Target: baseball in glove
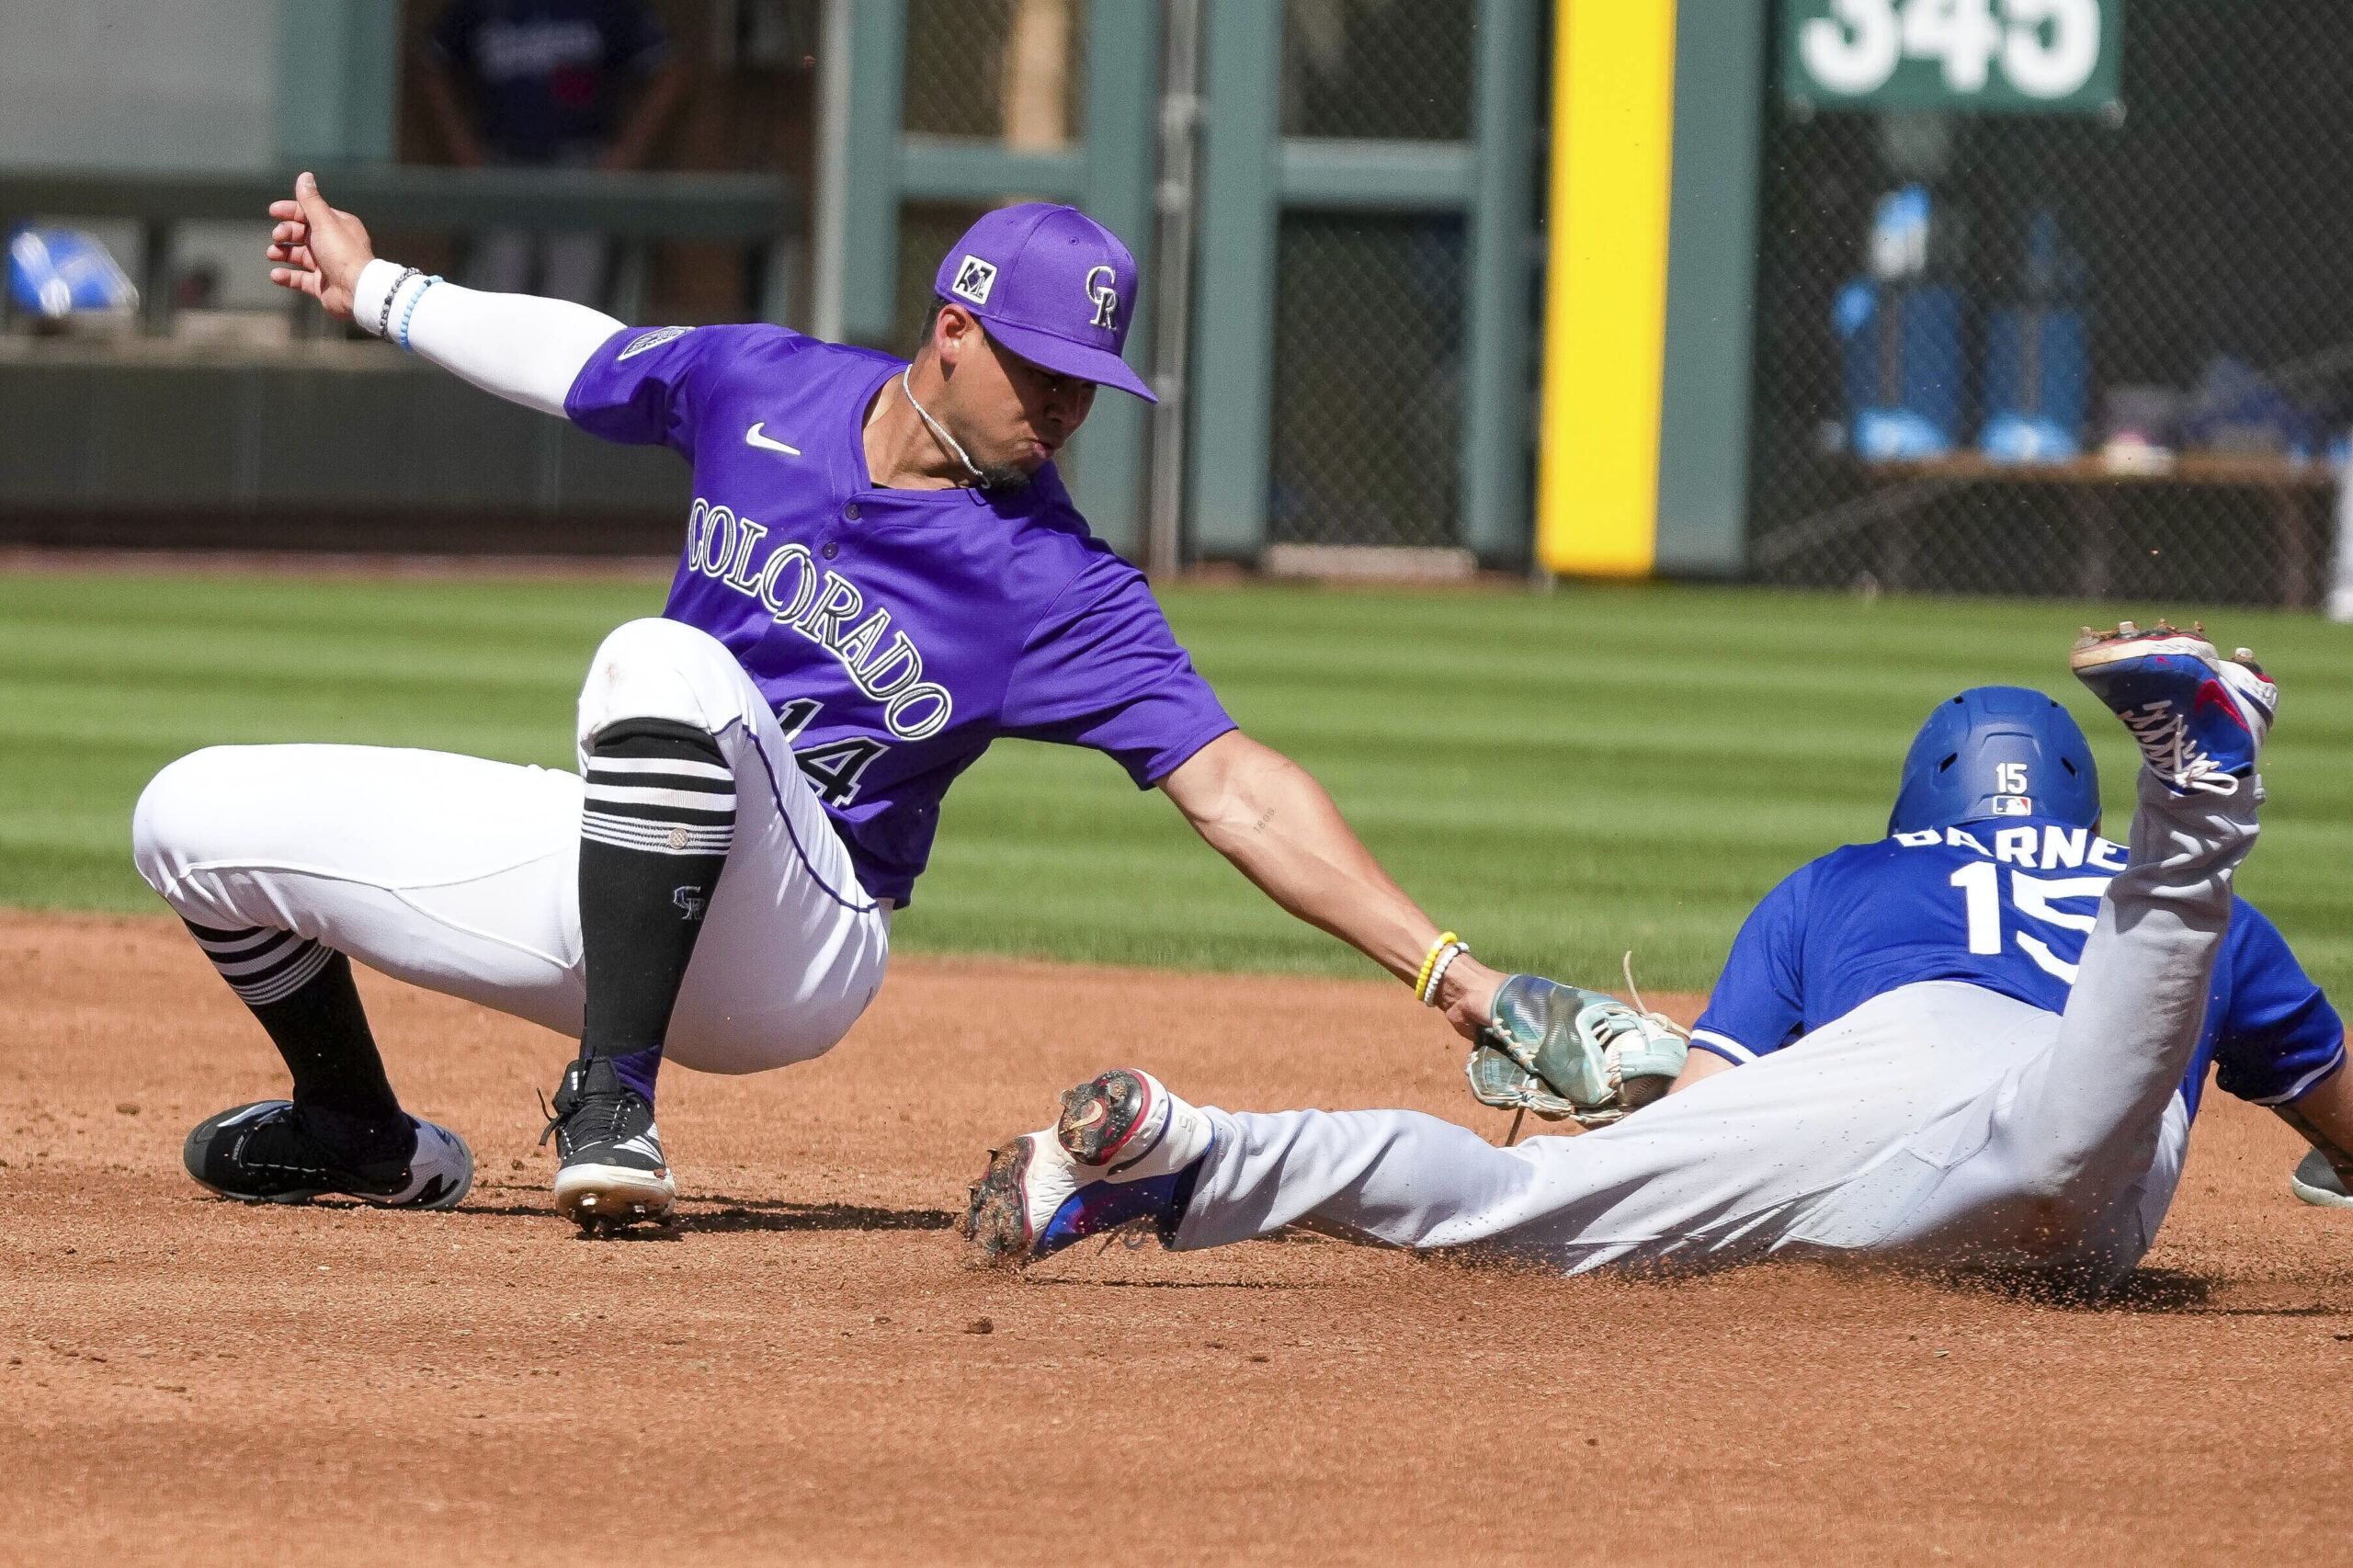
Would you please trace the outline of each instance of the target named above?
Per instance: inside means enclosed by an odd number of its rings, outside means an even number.
[[[1493,1021],[1470,1055],[1465,1070],[1472,1094],[1484,1104],[1554,1120],[1573,1119],[1587,1129],[1613,1122],[1664,1095],[1683,1069],[1688,1049],[1683,1031],[1662,1015],[1640,1010],[1617,997],[1553,982],[1540,976],[1520,973],[1506,980],[1496,994]]]

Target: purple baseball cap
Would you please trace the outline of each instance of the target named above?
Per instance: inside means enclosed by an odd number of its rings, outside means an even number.
[[[1131,253],[1110,231],[1073,207],[1027,202],[991,211],[980,219],[945,256],[936,275],[935,293],[969,310],[1005,347],[1047,370],[1121,390],[1155,403],[1156,396],[1120,357],[1135,299],[1136,267]]]

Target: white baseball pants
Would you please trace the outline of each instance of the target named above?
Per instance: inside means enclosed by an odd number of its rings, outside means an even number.
[[[1294,1222],[1411,1248],[1476,1245],[1579,1272],[1605,1266],[1722,1267],[1783,1251],[1881,1254],[1924,1264],[2066,1264],[2109,1278],[2132,1267],[2153,1241],[2180,1173],[2189,1119],[2177,1089],[2194,1051],[2231,906],[2233,872],[2256,838],[2255,795],[2177,797],[2143,773],[2128,869],[2109,884],[2063,1017],[1959,982],[1917,983],[1879,996],[1787,1049],[1701,1081],[1618,1123],[1577,1137],[1539,1137],[1506,1150],[1438,1119],[1404,1111],[1234,1113],[1210,1108],[1218,1133],[1174,1244],[1193,1249],[1265,1235]]]
[[[172,763],[149,784],[133,816],[134,857],[142,877],[187,920],[219,930],[261,926],[314,939],[386,974],[579,1036],[584,1005],[577,869],[583,785],[580,776],[421,750],[293,744],[209,748]],[[579,700],[577,738],[584,756],[597,733],[620,719],[660,718],[712,733],[736,775],[734,841],[682,985],[667,1040],[666,1060],[701,1071],[747,1074],[821,1055],[847,1032],[879,989],[888,962],[889,910],[869,897],[757,687],[720,642],[682,623],[650,618],[619,627],[597,650]]]

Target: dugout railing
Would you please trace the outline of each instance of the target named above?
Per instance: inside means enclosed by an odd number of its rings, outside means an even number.
[[[291,169],[278,174],[164,176],[70,171],[0,173],[0,233],[24,220],[130,220],[139,226],[140,330],[92,337],[0,332],[0,543],[25,545],[669,554],[688,498],[687,474],[666,452],[600,443],[565,424],[495,400],[379,342],[355,339],[307,301],[287,296],[298,328],[276,342],[191,342],[175,336],[169,266],[176,226],[201,220],[256,221],[291,185]],[[747,295],[760,318],[783,318],[796,201],[790,183],[778,176],[435,168],[368,164],[318,169],[331,200],[361,215],[376,237],[459,234],[493,224],[598,230],[615,239],[615,307],[628,319],[642,319],[651,247],[658,241],[709,238],[742,246]]]
[[[323,187],[337,205],[360,215],[374,233],[458,233],[494,226],[596,231],[617,242],[612,302],[624,320],[642,319],[653,244],[663,240],[715,239],[744,244],[755,319],[783,322],[789,301],[783,244],[792,233],[796,203],[790,183],[779,176],[733,173],[611,172],[554,168],[459,168],[364,163],[316,168]],[[167,273],[176,226],[198,220],[259,221],[271,201],[290,193],[294,169],[267,174],[139,174],[74,170],[0,170],[0,233],[35,217],[128,219],[139,224],[142,241],[135,276],[151,334],[168,330],[173,303]],[[7,292],[0,290],[0,320],[9,309]]]

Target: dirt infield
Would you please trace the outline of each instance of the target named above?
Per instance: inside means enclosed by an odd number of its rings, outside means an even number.
[[[1450,1038],[1388,985],[1074,970],[1001,962],[903,961],[870,1017],[826,1061],[752,1080],[672,1075],[662,1122],[688,1193],[685,1224],[657,1239],[587,1243],[551,1217],[533,1090],[552,1084],[565,1042],[473,1007],[362,979],[404,1097],[472,1140],[483,1176],[464,1210],[428,1217],[343,1207],[256,1210],[208,1199],[178,1171],[179,1140],[199,1116],[280,1085],[267,1043],[170,923],[0,914],[0,1562],[283,1563],[1245,1562],[2264,1562],[2353,1561],[2340,1417],[2353,1368],[2353,1214],[2304,1209],[2283,1187],[2297,1144],[2273,1119],[2222,1097],[2200,1121],[2182,1199],[2126,1306],[2089,1310],[1778,1266],[1672,1285],[1490,1272],[1304,1238],[1187,1256],[1084,1245],[1018,1279],[965,1272],[948,1222],[989,1138],[1041,1123],[1056,1088],[1120,1059],[1151,1064],[1190,1096],[1239,1108],[1408,1104],[1498,1131],[1464,1098]]]

